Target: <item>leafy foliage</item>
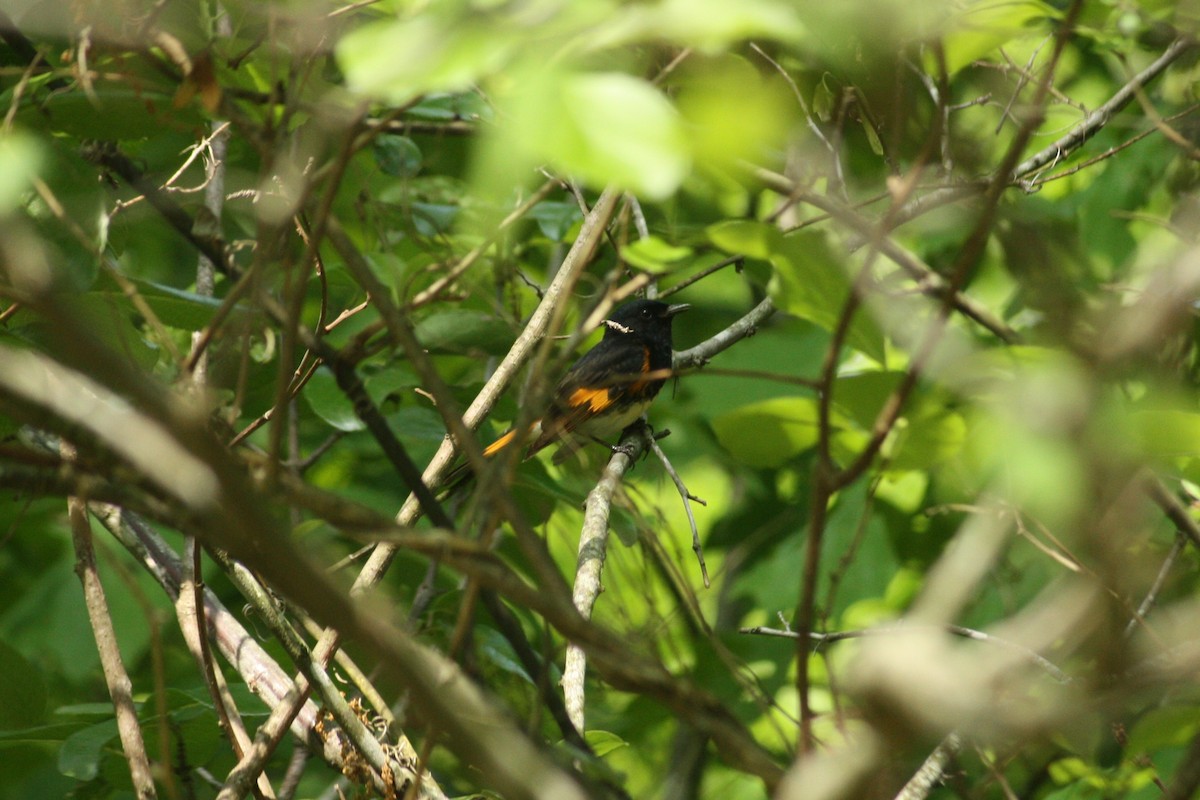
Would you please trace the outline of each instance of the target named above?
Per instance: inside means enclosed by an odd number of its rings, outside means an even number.
[[[1190,797],[1200,784],[1194,620],[1200,556],[1197,377],[1197,20],[1186,3],[964,1],[807,3],[709,0],[321,4],[126,0],[85,4],[11,2],[0,8],[0,767],[0,797],[244,797],[259,770],[278,797],[350,796],[777,797]],[[585,446],[579,453],[482,461],[461,425],[481,426],[480,441],[535,420],[557,378],[611,304],[645,289],[694,306],[676,325],[677,373],[649,414],[670,466]],[[236,769],[249,738],[292,703],[291,732],[244,781]],[[579,565],[581,529],[608,540],[597,581]],[[479,474],[462,490],[441,487],[457,449]],[[287,695],[297,671],[313,689],[312,702]],[[691,514],[712,586],[691,553]],[[95,569],[106,601],[79,590]],[[648,437],[633,430],[623,443],[645,454]]]

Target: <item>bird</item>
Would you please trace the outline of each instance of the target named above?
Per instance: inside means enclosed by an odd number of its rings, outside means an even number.
[[[690,304],[668,304],[657,300],[637,299],[619,306],[602,322],[603,334],[601,341],[574,362],[557,385],[547,411],[531,424],[523,439],[528,442],[523,458],[528,458],[555,442],[564,442],[578,436],[602,440],[621,432],[644,414],[671,374],[672,360],[672,324],[674,317],[690,308]],[[489,459],[509,447],[518,437],[516,428],[509,430],[484,448],[483,455]],[[448,474],[444,485],[455,487],[471,476],[469,465],[463,463]]]

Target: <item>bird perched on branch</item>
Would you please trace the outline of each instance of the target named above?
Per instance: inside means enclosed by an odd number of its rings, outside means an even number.
[[[602,340],[573,364],[556,387],[549,409],[520,438],[516,429],[509,430],[485,448],[482,454],[491,457],[509,447],[519,438],[528,443],[523,457],[529,457],[551,444],[580,436],[603,440],[616,435],[641,417],[672,373],[672,321],[676,315],[690,308],[688,304],[669,305],[655,300],[635,300],[619,306],[602,324],[604,332]],[[463,463],[447,476],[447,485],[454,486],[469,476],[469,466]]]

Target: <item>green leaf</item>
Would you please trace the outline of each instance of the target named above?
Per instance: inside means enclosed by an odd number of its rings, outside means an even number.
[[[717,247],[732,255],[742,255],[762,260],[766,260],[783,246],[783,235],[775,226],[760,222],[744,220],[731,220],[711,225],[705,230],[709,240]]]
[[[621,73],[532,73],[526,76],[510,110],[514,125],[509,136],[535,160],[549,161],[556,169],[596,186],[614,184],[656,201],[672,194],[688,174],[690,158],[681,118],[663,95],[645,80]]]
[[[33,129],[44,129],[48,124],[52,130],[86,139],[109,141],[139,140],[172,129],[189,128],[200,123],[201,119],[194,106],[175,108],[170,93],[143,85],[136,88],[105,82],[90,96],[80,91],[50,93],[44,102],[23,104],[21,112],[17,114],[17,123]]]
[[[928,470],[952,458],[962,451],[967,439],[967,425],[961,413],[947,411],[906,419],[906,424],[898,427],[897,440],[890,446],[888,467],[897,470]]]
[[[816,444],[817,438],[817,405],[814,399],[798,397],[781,397],[744,406],[715,418],[712,423],[718,442],[739,461],[752,467],[778,467]]]
[[[843,259],[838,257],[822,232],[805,229],[783,238],[781,245],[773,249],[771,261],[776,269],[767,289],[778,307],[782,310],[810,320],[830,331],[835,329],[850,291],[850,284],[843,267]],[[847,343],[882,364],[885,359],[884,335],[867,310],[860,308],[850,327]]]
[[[364,384],[371,399],[377,404],[381,406],[405,394],[411,394],[410,390],[421,384],[413,369],[405,364],[391,364],[385,369],[364,379]]]
[[[35,139],[19,132],[11,131],[0,135],[0,214],[4,214],[16,208],[25,192],[29,190],[32,179],[37,176],[42,163],[41,148]]]
[[[420,171],[423,159],[420,148],[408,137],[396,135],[382,135],[376,139],[373,149],[375,158],[380,168],[389,175],[404,178],[415,177]]]
[[[397,434],[408,440],[431,442],[440,442],[446,437],[446,431],[441,416],[434,410],[428,407],[410,405],[402,407],[388,415],[387,419],[394,428]]]
[[[833,401],[839,409],[843,410],[862,428],[871,428],[887,399],[903,379],[905,373],[890,371],[870,371],[852,375],[842,376],[836,379],[833,394]]]
[[[862,127],[871,149],[875,155],[880,156],[884,155],[884,149],[881,141],[874,127],[868,120],[864,119],[862,122]]]
[[[683,64],[671,84],[679,111],[687,123],[688,139],[693,160],[711,170],[737,170],[740,161],[769,158],[786,144],[787,133],[793,121],[791,111],[795,103],[784,82],[772,75],[766,77],[748,60],[731,54],[690,59]]]
[[[502,320],[492,315],[481,312],[466,310],[452,310],[432,314],[419,321],[415,328],[415,335],[422,345],[432,352],[467,353],[480,351],[490,355],[502,355],[507,352],[514,339],[511,328]]]
[[[117,724],[115,719],[110,719],[83,729],[69,736],[64,742],[58,753],[58,769],[64,775],[83,781],[90,781],[97,776],[104,753],[105,746],[117,736]]]
[[[1180,746],[1191,740],[1200,729],[1200,709],[1193,705],[1159,707],[1152,709],[1139,719],[1130,732],[1127,747],[1129,752],[1148,752],[1174,746]]]
[[[616,750],[629,746],[630,744],[613,732],[592,729],[585,732],[585,740],[598,757],[603,757]]]
[[[406,20],[391,20],[369,23],[341,38],[336,47],[336,57],[352,89],[399,104],[428,92],[452,92],[467,89],[481,77],[503,65],[513,52],[516,42],[511,33],[503,27],[429,12]]]
[[[310,408],[320,417],[337,430],[348,432],[363,430],[365,426],[355,413],[352,403],[338,386],[333,375],[327,369],[319,369],[312,376],[304,388],[303,395]]]
[[[551,201],[543,201],[535,206],[528,216],[535,221],[543,235],[552,241],[558,242],[565,241],[572,228],[581,222],[583,215],[577,203],[571,203]]]
[[[1200,455],[1200,414],[1186,411],[1168,410],[1139,411],[1131,415],[1135,435],[1143,450],[1148,455],[1154,457],[1191,456]]]
[[[477,644],[480,655],[488,663],[502,671],[518,677],[531,685],[535,685],[535,681],[531,678],[517,658],[511,645],[499,632],[491,628],[481,626],[476,630]]]
[[[216,312],[224,303],[221,299],[202,295],[149,281],[133,280],[134,285],[147,304],[165,325],[184,330],[199,330],[209,324]],[[124,292],[107,273],[101,272],[94,289],[88,295],[103,298],[108,306],[126,303]]]
[[[1031,0],[994,0],[968,4],[948,22],[949,31],[943,39],[946,67],[951,75],[980,58],[991,54],[1010,41],[1034,31],[1033,24],[1046,18],[1056,19],[1060,14],[1047,4]]]
[[[637,268],[652,272],[660,272],[691,256],[693,252],[689,247],[672,245],[656,236],[651,235],[635,241],[621,248],[621,255],[628,263]]]
[[[433,237],[449,232],[459,212],[459,206],[451,204],[441,204],[418,202],[413,202],[411,206],[414,226],[422,236]]]
[[[0,675],[4,676],[0,683],[0,730],[8,730],[30,728],[45,717],[46,690],[41,671],[7,643],[0,641]]]
[[[647,39],[657,42],[664,39],[708,52],[716,51],[741,40],[764,38],[779,40],[797,40],[804,34],[804,28],[792,3],[778,0],[739,0],[735,3],[724,0],[666,0],[660,3],[633,4],[627,13],[617,17],[614,33],[609,34],[615,41],[632,42]]]

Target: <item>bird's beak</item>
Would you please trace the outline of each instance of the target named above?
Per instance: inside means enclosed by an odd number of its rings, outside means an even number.
[[[664,314],[665,318],[669,319],[680,313],[684,312],[690,309],[692,305],[685,303],[669,305]]]

